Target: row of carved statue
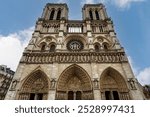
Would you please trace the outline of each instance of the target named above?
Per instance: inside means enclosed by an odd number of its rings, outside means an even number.
[[[58,53],[60,54],[54,53],[56,54],[50,53],[46,53],[48,54],[42,53],[44,54],[40,53],[31,53],[33,54],[28,53],[24,53],[23,57],[21,61],[21,62],[32,63],[49,63],[53,62],[64,63],[76,62],[74,63],[80,62],[78,63],[91,62],[99,62],[97,63],[106,62],[127,62],[127,59],[125,53],[121,52],[123,53],[109,53],[105,54],[101,53],[93,54],[95,53],[80,53],[76,54],[72,53]]]

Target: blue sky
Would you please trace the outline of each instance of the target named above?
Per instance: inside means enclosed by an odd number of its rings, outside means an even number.
[[[35,24],[37,20],[41,15],[44,7],[48,2],[56,3],[57,2],[67,2],[69,9],[69,19],[82,19],[82,14],[81,14],[83,3],[96,3],[103,2],[107,9],[108,14],[113,20],[118,39],[120,40],[120,42],[125,49],[130,61],[136,76],[142,84],[150,84],[150,40],[150,12],[149,14],[150,8],[150,0],[4,0],[0,2],[0,51],[1,55],[0,60],[0,64],[5,64],[15,70],[24,49],[28,42],[31,37]]]

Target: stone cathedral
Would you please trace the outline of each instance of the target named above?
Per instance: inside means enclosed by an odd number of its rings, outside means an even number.
[[[105,6],[102,4],[85,4],[82,9],[82,20],[68,20],[68,12],[69,10],[67,4],[60,4],[48,3],[43,10],[42,16],[37,20],[34,32],[30,41],[28,45],[25,49],[6,97],[5,100],[140,100],[145,99],[140,85],[134,75],[131,68],[123,47],[120,44],[117,38],[115,33],[112,19],[107,14]]]

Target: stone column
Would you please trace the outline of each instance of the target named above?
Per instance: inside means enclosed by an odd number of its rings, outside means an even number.
[[[93,20],[96,20],[95,8],[93,11],[92,9]]]
[[[105,20],[103,19],[105,19],[105,15],[104,14],[103,9],[100,9],[99,13],[100,12],[101,19]]]
[[[56,10],[55,11],[54,15],[53,20],[56,20],[58,11],[58,9]]]
[[[57,45],[56,50],[57,52],[61,50],[62,48],[63,39],[64,35],[65,23],[64,19],[63,21],[62,19],[60,22],[60,27],[58,37]]]
[[[93,78],[93,90],[94,96],[94,100],[100,100],[101,99],[101,95],[99,87],[99,82],[98,78]]]
[[[48,100],[55,100],[56,91],[51,89],[50,91],[49,89],[48,96]]]
[[[86,22],[87,26],[87,35],[89,47],[90,50],[93,50],[94,48],[93,43],[93,39],[91,29],[91,23],[88,19]]]

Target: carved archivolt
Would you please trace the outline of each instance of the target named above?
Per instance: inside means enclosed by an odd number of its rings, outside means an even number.
[[[89,76],[85,70],[79,66],[77,65],[72,65],[65,70],[62,73],[59,78],[57,86],[56,99],[67,99],[68,92],[70,91],[75,92],[80,91],[82,94],[82,98],[80,99],[93,99],[93,93],[92,84]],[[86,95],[88,96],[85,96]]]
[[[64,43],[65,48],[66,47],[68,42],[72,40],[78,40],[82,42],[84,47],[86,47],[83,49],[86,49],[87,45],[87,40],[84,36],[80,35],[81,36],[77,35],[79,36],[75,35],[69,35],[65,38]]]
[[[42,99],[47,99],[49,87],[49,82],[47,76],[40,70],[38,70],[28,76],[22,85],[21,90],[19,92],[19,99],[24,99],[28,100],[30,98],[30,94],[33,93],[35,94],[40,93],[44,95],[44,98]]]
[[[129,90],[125,81],[122,75],[116,70],[110,67],[105,70],[104,71],[101,76],[100,81],[100,90],[102,93],[103,96],[105,93],[105,91],[117,91],[119,93],[120,99],[130,99],[129,92]]]

